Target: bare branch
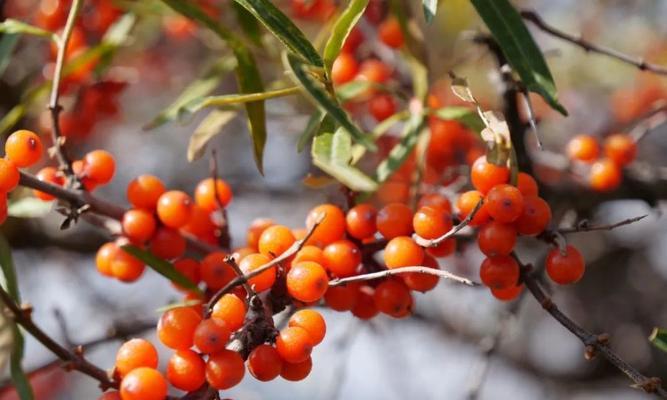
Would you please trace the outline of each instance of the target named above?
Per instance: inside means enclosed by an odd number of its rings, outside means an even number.
[[[423,247],[434,247],[436,246],[445,240],[452,237],[469,224],[482,206],[484,201],[485,200],[481,199],[480,200],[466,218],[447,232],[441,236],[435,239],[426,239],[414,233],[412,239],[419,245]]]
[[[615,223],[603,225],[591,225],[586,221],[582,221],[575,227],[558,229],[558,233],[563,234],[577,233],[581,232],[602,231],[609,231],[622,226],[631,224],[639,221],[643,219],[649,215],[645,214],[640,216],[629,218]]]
[[[480,286],[480,284],[463,277],[459,276],[447,271],[423,266],[409,266],[399,268],[391,269],[365,274],[344,278],[340,278],[329,281],[329,287],[333,287],[347,284],[353,282],[365,281],[383,278],[394,275],[410,273],[418,273],[422,274],[433,275],[456,282],[470,286]]]

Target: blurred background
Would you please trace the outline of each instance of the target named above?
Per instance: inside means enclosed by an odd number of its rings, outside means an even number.
[[[313,371],[305,381],[295,383],[278,380],[262,384],[248,374],[241,384],[223,395],[234,399],[464,399],[477,390],[480,399],[641,399],[651,397],[631,388],[629,380],[603,360],[585,361],[581,343],[540,308],[530,295],[510,304],[500,303],[483,290],[441,282],[435,290],[418,296],[414,316],[398,321],[382,315],[368,323],[324,309],[329,335],[313,354]],[[147,132],[141,128],[169,104],[218,57],[227,51],[206,32],[195,31],[187,35],[168,33],[164,21],[175,16],[157,14],[143,19],[112,61],[107,75],[127,84],[115,99],[119,112],[99,122],[84,135],[73,136],[66,146],[77,157],[94,148],[104,148],[116,156],[117,172],[113,182],[96,193],[125,206],[125,187],[137,174],[155,174],[171,187],[192,192],[196,183],[210,173],[207,157],[190,163],[185,159],[189,138],[202,115],[197,115],[186,123],[172,122]],[[582,233],[567,237],[585,254],[587,273],[578,285],[551,288],[554,301],[586,330],[611,334],[611,343],[621,356],[647,375],[667,377],[667,357],[646,340],[654,326],[667,326],[667,225],[663,216],[664,201],[619,199],[579,213],[570,211],[567,202],[555,207],[565,226],[584,218],[603,224],[648,213],[648,217],[637,223],[608,232]],[[81,343],[104,336],[111,327],[139,325],[158,319],[158,308],[181,297],[166,280],[149,269],[139,281],[130,285],[100,276],[93,263],[96,249],[109,238],[83,221],[67,231],[58,230],[63,217],[54,211],[37,218],[11,218],[2,228],[12,245],[23,299],[34,306],[33,319],[60,342]],[[256,217],[267,217],[287,226],[302,227],[308,210],[323,200],[343,204],[344,198],[335,186],[317,190],[306,187],[302,180],[313,171],[308,150],[297,154],[296,143],[313,109],[302,97],[267,102],[268,137],[264,177],[255,168],[245,122],[238,118],[208,144],[218,152],[220,176],[233,186],[234,198],[228,210],[234,248],[244,244],[246,228]],[[569,116],[565,118],[534,101],[546,150],[561,152],[569,137],[579,133],[602,135],[630,108],[645,109],[658,98],[667,100],[665,79],[638,72],[635,68],[548,37],[530,26],[548,61]],[[657,63],[667,64],[667,2],[656,0],[615,1],[536,0],[512,2],[518,6],[536,10],[549,23],[571,33]],[[427,29],[430,69],[436,78],[445,78],[449,69],[467,77],[476,96],[495,109],[501,109],[496,67],[487,50],[465,38],[483,26],[467,0],[441,0],[436,20]],[[6,115],[20,100],[25,89],[48,73],[48,44],[24,36],[0,81],[0,115]],[[42,371],[33,381],[38,399],[95,399],[99,392],[93,379],[55,367]],[[663,126],[651,132],[640,144],[638,168],[661,176],[667,167],[667,129]],[[444,269],[474,278],[483,257],[475,245],[462,244],[455,254],[439,261]],[[24,366],[30,371],[52,361],[53,355],[28,336]],[[110,342],[86,352],[92,362],[110,369],[119,342]],[[543,243],[525,239],[518,250],[523,259],[540,264],[548,249]],[[273,45],[268,45],[262,72],[268,82],[284,74]],[[39,127],[46,101],[42,96],[18,122],[18,126]],[[4,0],[5,17],[40,6],[30,0]],[[578,193],[576,185],[563,185],[556,176],[548,181],[565,199]],[[232,76],[222,82],[216,93],[235,92]],[[119,6],[153,8],[153,2],[120,1]],[[317,23],[297,21],[312,38],[317,34]],[[162,362],[168,354],[149,328],[144,334],[163,351]],[[0,394],[2,400],[17,398],[7,389]],[[75,100],[64,98],[65,111]],[[66,321],[64,330],[56,312]],[[666,184],[664,176],[655,185]]]

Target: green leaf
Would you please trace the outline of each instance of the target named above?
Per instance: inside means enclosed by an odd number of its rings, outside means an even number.
[[[0,23],[0,33],[13,34],[23,34],[47,38],[54,41],[58,41],[58,36],[51,32],[35,26],[13,19],[7,19]]]
[[[354,81],[346,83],[337,87],[336,88],[336,95],[342,102],[353,99],[362,94],[365,93],[372,88],[383,89],[382,86],[366,80],[354,80]]]
[[[144,250],[132,245],[125,245],[120,248],[143,262],[151,268],[171,281],[180,286],[201,295],[204,293],[193,282],[176,270],[172,264],[162,259],[157,257],[148,251]]]
[[[437,109],[432,111],[432,115],[444,120],[454,120],[460,122],[468,128],[480,134],[485,127],[484,123],[477,112],[469,108],[458,106],[450,106]]]
[[[558,102],[557,93],[554,81],[543,55],[523,21],[520,15],[508,0],[471,0],[474,6],[498,43],[509,63],[518,74],[526,88],[541,95],[551,107],[563,114],[567,115],[565,108]]]
[[[313,163],[325,172],[338,180],[352,190],[356,191],[367,192],[375,191],[377,188],[377,183],[358,169],[349,164],[352,154],[352,143],[350,135],[341,127],[334,133],[324,133],[317,136],[313,141],[312,150]]]
[[[328,76],[330,76],[332,67],[335,60],[339,54],[348,36],[362,15],[370,0],[350,0],[348,4],[336,21],[333,27],[332,32],[325,46],[323,53],[323,60]]]
[[[270,31],[292,52],[298,55],[309,63],[315,66],[322,67],[323,62],[318,52],[294,23],[268,0],[234,0],[246,9]]]
[[[667,329],[661,328],[654,328],[649,338],[649,340],[654,346],[663,351],[667,353]]]
[[[378,165],[376,175],[376,180],[381,183],[387,180],[402,165],[416,145],[420,134],[425,125],[425,119],[423,114],[413,114],[405,125],[403,133],[400,142],[392,148],[387,158]]]
[[[0,77],[3,75],[10,62],[12,54],[18,42],[19,35],[11,34],[4,34],[0,40]]]
[[[321,126],[322,121],[325,116],[319,109],[313,113],[309,119],[307,124],[303,132],[300,136],[297,143],[297,150],[300,154],[304,150],[306,146],[318,132]]]
[[[261,29],[259,24],[253,15],[247,11],[247,10],[234,1],[231,5],[236,15],[236,19],[245,36],[249,38],[254,44],[258,46],[262,44],[261,35]]]
[[[285,58],[285,62],[295,77],[297,82],[303,86],[313,102],[324,110],[354,138],[354,140],[363,145],[371,151],[375,151],[377,147],[370,137],[361,131],[352,121],[335,98],[334,98],[326,91],[321,82],[317,81],[307,69],[307,65],[297,57],[290,53],[284,53]]]
[[[11,201],[8,207],[8,215],[13,217],[22,218],[35,218],[42,217],[51,211],[53,206],[52,202],[48,202],[32,197],[24,197],[14,201]]]
[[[195,130],[190,139],[187,152],[187,158],[189,162],[199,159],[205,152],[206,144],[215,136],[220,133],[224,126],[237,116],[237,111],[221,110],[213,110],[204,118]]]
[[[435,16],[437,11],[438,0],[422,0],[422,6],[425,19],[427,23],[431,23],[431,22]]]

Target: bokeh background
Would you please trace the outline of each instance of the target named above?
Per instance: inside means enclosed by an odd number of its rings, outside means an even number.
[[[629,387],[629,380],[603,360],[585,361],[581,343],[543,311],[529,295],[514,305],[501,304],[486,291],[443,282],[433,291],[417,297],[415,316],[401,321],[382,316],[365,323],[347,314],[323,311],[330,331],[323,344],[315,349],[313,373],[304,381],[259,383],[248,374],[240,385],[223,395],[234,399],[465,399],[484,367],[488,369],[478,397],[482,399],[641,399],[651,397]],[[643,221],[609,232],[583,233],[569,237],[584,253],[588,267],[584,280],[571,287],[552,287],[553,297],[564,311],[590,331],[611,333],[613,347],[628,361],[650,376],[667,377],[667,355],[652,347],[647,338],[654,326],[667,326],[667,225],[663,216],[664,202],[650,206],[641,200],[621,200],[603,204],[584,217],[601,224],[648,213]],[[100,196],[126,205],[124,187],[133,177],[147,172],[158,176],[171,187],[190,191],[209,172],[206,158],[189,164],[185,156],[189,138],[200,116],[187,124],[171,123],[146,133],[141,127],[173,100],[207,63],[226,51],[204,32],[180,41],[160,34],[160,15],[144,25],[114,59],[110,73],[129,82],[119,99],[121,114],[98,124],[86,139],[67,144],[72,154],[81,155],[93,148],[105,148],[117,156],[117,173],[112,184],[99,190]],[[63,217],[53,211],[40,219],[12,219],[2,228],[12,244],[23,299],[34,305],[33,319],[58,340],[80,343],[99,337],[120,322],[135,324],[158,319],[157,308],[179,299],[179,295],[160,275],[148,270],[138,282],[128,285],[99,276],[94,265],[94,251],[108,238],[83,221],[67,231],[58,230]],[[267,102],[269,135],[263,177],[254,167],[245,123],[239,120],[227,126],[208,146],[217,149],[221,176],[234,187],[234,199],[228,209],[234,246],[243,245],[246,228],[255,217],[268,217],[288,226],[302,226],[308,209],[323,201],[343,202],[336,188],[316,190],[305,187],[301,180],[316,169],[311,166],[308,152],[296,153],[296,142],[312,110],[304,100],[287,99]],[[639,86],[656,87],[667,83],[603,56],[592,55],[533,30],[554,74],[563,102],[572,114],[567,119],[546,111],[539,130],[548,150],[559,152],[570,136],[583,132],[598,134],[607,129],[619,104],[631,104]],[[513,2],[538,11],[550,24],[602,44],[658,62],[667,62],[667,3],[657,0],[613,1],[539,0]],[[444,0],[427,34],[433,74],[444,77],[450,68],[467,77],[476,95],[494,107],[499,107],[497,76],[491,55],[465,38],[483,26],[466,0]],[[14,105],[27,79],[37,79],[45,61],[45,44],[24,37],[0,85],[0,116]],[[35,380],[38,399],[95,399],[98,393],[94,380],[53,367]],[[639,158],[649,169],[664,173],[667,163],[667,128],[656,129],[641,142]],[[482,256],[474,245],[463,245],[455,255],[441,260],[442,267],[473,278]],[[32,338],[28,338],[24,365],[29,371],[53,360],[53,356]],[[98,365],[110,369],[119,342],[109,342],[86,353]],[[539,263],[548,249],[541,243],[527,240],[519,245],[524,259]],[[38,123],[45,99],[19,123],[30,127]],[[283,66],[270,60],[264,63],[266,76],[280,77]],[[232,77],[220,86],[218,93],[234,92]],[[563,224],[572,224],[579,216],[565,212]],[[66,334],[53,310],[59,310],[66,322]],[[4,7],[30,0],[6,0]],[[16,398],[6,390],[0,396],[2,400]],[[161,347],[150,329],[145,336]],[[303,23],[304,30],[314,35],[316,28]],[[499,341],[488,357],[485,353],[495,340]]]

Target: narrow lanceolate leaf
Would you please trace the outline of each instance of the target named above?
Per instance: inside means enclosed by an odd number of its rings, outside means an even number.
[[[242,104],[292,95],[301,92],[300,86],[296,86],[286,88],[260,92],[256,93],[238,94],[234,94],[215,96],[199,97],[183,105],[178,111],[179,119],[199,111],[207,107],[230,107],[238,104]]]
[[[24,197],[17,200],[11,201],[8,207],[8,215],[13,217],[22,218],[34,218],[43,217],[51,211],[52,207],[52,202],[46,202],[34,197]]]
[[[234,0],[242,6],[252,14],[288,48],[292,52],[298,55],[309,63],[315,66],[322,67],[324,63],[317,51],[310,42],[294,23],[268,0]]]
[[[425,19],[428,23],[430,23],[436,15],[437,9],[438,0],[422,0],[422,6]]]
[[[538,93],[545,99],[550,106],[566,116],[568,111],[558,102],[556,87],[552,76],[543,55],[523,21],[520,15],[508,0],[471,0],[474,6],[498,43],[511,66],[517,73],[528,90]]]
[[[10,372],[13,383],[21,400],[32,400],[34,396],[27,376],[23,370],[22,366],[22,362],[24,350],[24,338],[17,324],[4,319],[0,330],[11,329],[12,335],[8,336],[2,335],[4,337],[9,337],[14,341],[11,343],[10,366]],[[2,270],[4,281],[4,287],[14,301],[20,304],[21,301],[18,286],[11,250],[9,244],[4,236],[0,235],[0,266]],[[1,347],[5,348],[6,343],[2,343]]]
[[[649,338],[649,340],[654,346],[663,351],[667,353],[667,329],[661,328],[654,328],[654,329]]]
[[[333,65],[336,58],[339,54],[348,36],[362,15],[370,0],[350,0],[347,6],[343,11],[334,24],[331,35],[327,42],[323,52],[323,62],[329,76]]]
[[[464,125],[478,134],[480,134],[485,127],[484,123],[477,112],[469,108],[458,106],[451,106],[437,109],[432,112],[432,115],[444,120],[454,120]]]
[[[23,34],[47,38],[54,41],[58,41],[58,36],[51,32],[35,26],[13,19],[7,19],[0,23],[0,33],[13,34]]]
[[[0,40],[0,78],[3,75],[10,62],[12,54],[18,42],[19,35],[13,34],[4,34]]]
[[[313,163],[325,172],[335,178],[346,186],[352,190],[362,192],[371,192],[377,190],[377,183],[357,168],[350,165],[352,150],[352,143],[350,135],[341,127],[334,133],[323,133],[319,135],[313,140],[312,151]]]
[[[237,113],[236,111],[226,110],[212,110],[197,127],[190,139],[187,152],[187,158],[189,162],[191,162],[198,159],[205,153],[206,145],[213,137],[220,133],[226,124],[227,124],[236,117]]]
[[[262,45],[261,36],[261,27],[255,17],[243,7],[239,4],[235,2],[231,4],[236,16],[236,20],[241,28],[246,37],[250,39],[254,44],[258,45]]]
[[[191,291],[202,294],[202,291],[191,281],[174,268],[172,264],[162,259],[157,257],[148,251],[144,250],[132,245],[123,245],[122,249],[141,261],[154,270],[176,284]]]
[[[336,87],[336,96],[343,102],[353,99],[362,94],[368,92],[372,88],[381,89],[381,85],[374,84],[374,83],[367,80],[355,80]]]
[[[298,140],[297,145],[297,150],[299,153],[303,151],[307,145],[315,136],[320,128],[322,121],[325,116],[325,114],[318,109],[311,116],[308,121],[304,130]]]
[[[387,158],[378,165],[376,175],[376,180],[381,183],[387,180],[403,163],[407,158],[417,143],[420,133],[424,127],[425,121],[423,114],[419,113],[411,116],[405,126],[400,142],[393,147]]]
[[[335,98],[324,88],[323,84],[314,77],[308,69],[309,66],[299,58],[290,53],[284,53],[285,58],[285,62],[296,80],[306,91],[310,96],[311,100],[325,111],[353,137],[355,141],[362,144],[370,150],[374,151],[376,146],[369,136],[362,132],[360,128],[353,122]]]
[[[214,32],[231,47],[237,62],[235,70],[240,93],[257,93],[265,91],[259,70],[253,55],[238,36],[220,23],[212,18],[192,2],[184,0],[161,0],[178,13],[194,20]],[[255,161],[258,169],[263,175],[263,154],[267,136],[264,101],[260,100],[247,103],[245,105],[253,146]]]

